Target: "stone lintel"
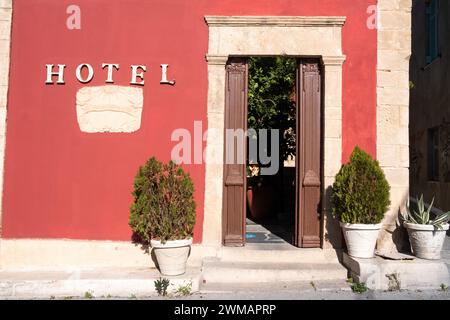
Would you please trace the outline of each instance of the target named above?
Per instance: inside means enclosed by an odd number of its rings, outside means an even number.
[[[283,26],[296,27],[319,26],[337,26],[342,27],[346,20],[346,16],[205,16],[205,20],[210,27],[218,27],[249,26]]]

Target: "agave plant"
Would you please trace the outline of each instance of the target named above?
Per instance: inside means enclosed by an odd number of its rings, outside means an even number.
[[[412,210],[408,204],[407,207],[407,214],[405,220],[410,223],[417,224],[425,224],[432,225],[438,229],[442,229],[445,224],[449,222],[450,218],[450,211],[445,213],[439,214],[439,215],[432,213],[432,209],[434,201],[434,197],[428,208],[425,208],[425,204],[423,198],[423,193],[419,200],[416,196],[417,204],[417,210]],[[434,215],[434,219],[431,219],[431,215]]]

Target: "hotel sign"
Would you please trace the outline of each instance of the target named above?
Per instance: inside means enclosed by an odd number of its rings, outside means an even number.
[[[46,64],[46,84],[66,84],[64,79],[66,66],[65,64],[57,64],[56,66],[52,64]],[[91,64],[83,63],[78,65],[75,71],[75,76],[80,83],[88,83],[93,79],[95,72]],[[131,77],[130,84],[143,86],[145,84],[144,75],[148,68],[144,65],[131,65]],[[106,76],[105,83],[110,84],[114,84],[113,76],[114,72],[119,70],[120,65],[115,63],[102,63],[101,69],[106,69]],[[174,85],[176,80],[168,80],[167,75],[168,64],[161,64],[161,79],[160,84],[165,84]],[[88,71],[86,75],[82,75],[83,70]]]

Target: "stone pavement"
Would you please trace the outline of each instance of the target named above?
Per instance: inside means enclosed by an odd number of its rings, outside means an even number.
[[[288,273],[282,268],[275,268],[273,262],[262,261],[265,255],[270,257],[272,250],[262,252],[256,247],[251,246],[239,258],[233,249],[225,250],[222,258],[225,266],[230,263],[229,259],[234,258],[238,266],[225,270],[218,264],[216,272],[215,261],[207,263],[208,268],[190,267],[184,276],[170,277],[169,298],[182,299],[272,299],[343,299],[347,300],[376,299],[429,299],[450,300],[449,283],[434,284],[425,290],[399,290],[395,291],[371,290],[360,294],[352,292],[345,273],[332,257],[323,256],[320,261],[320,252],[312,250],[306,256],[304,251],[281,250],[277,252],[280,266],[289,265]],[[125,269],[45,271],[32,270],[12,271],[0,270],[0,299],[112,299],[168,299],[157,295],[155,288],[155,280],[163,278],[156,269],[146,268]],[[319,267],[307,267],[312,261],[305,261],[294,268],[291,258],[299,261],[319,255],[313,260],[321,263]],[[443,254],[443,260],[450,268],[450,237],[447,237]],[[324,277],[323,270],[331,273]],[[252,261],[256,265],[248,268]],[[259,265],[258,274],[254,271]],[[246,276],[251,280],[245,282]]]
[[[26,298],[48,299],[52,297],[66,298],[77,297],[147,297],[157,295],[155,288],[155,281],[163,278],[155,268],[121,268],[113,269],[80,270],[64,270],[44,271],[34,270],[12,271],[0,271],[0,299],[11,298],[28,299]],[[188,268],[185,274],[180,276],[170,277],[170,284],[166,291],[173,294],[181,288],[189,287],[191,292],[199,291],[200,275],[200,268]]]
[[[280,284],[268,286],[230,286],[226,288],[217,289],[216,291],[208,290],[196,292],[186,296],[179,294],[170,294],[165,297],[152,295],[148,296],[138,296],[134,295],[118,296],[111,295],[105,296],[99,296],[95,295],[88,297],[82,295],[78,296],[42,297],[32,299],[81,300],[125,300],[222,300],[329,300],[446,300],[450,300],[450,290],[443,291],[439,288],[431,290],[405,290],[395,291],[369,290],[363,293],[356,293],[352,292],[348,284],[340,283],[323,283],[319,282],[314,283],[315,289],[311,283],[299,283],[287,285]],[[7,299],[31,299],[28,297],[17,297],[15,298],[4,298]]]
[[[264,300],[349,300],[426,300],[430,299],[435,300],[450,300],[450,289],[444,290],[440,288],[425,290],[403,290],[397,291],[369,290],[364,293],[353,293],[347,281],[316,281],[308,283],[273,284],[269,285],[258,285],[257,287],[233,286],[224,287],[220,290],[216,288],[217,291],[209,290],[204,290],[187,297],[189,299],[203,299],[210,300],[221,299],[226,300],[230,299],[243,300],[247,299]]]

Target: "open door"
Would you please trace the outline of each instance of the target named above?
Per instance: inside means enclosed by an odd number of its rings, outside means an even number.
[[[222,227],[224,246],[243,246],[245,242],[246,204],[246,145],[245,141],[234,140],[231,144],[229,140],[225,145],[225,151],[223,207]],[[231,58],[226,66],[225,100],[225,129],[246,131],[247,127],[247,101],[248,67],[245,59]],[[230,146],[234,150],[226,150]],[[232,159],[226,158],[232,154]]]
[[[322,94],[321,67],[319,59],[309,59],[299,59],[297,71],[296,98],[297,109],[296,116],[296,173],[295,182],[296,186],[295,205],[295,226],[294,245],[298,247],[312,248],[321,246],[321,156],[322,152],[321,137],[321,100]],[[246,229],[246,194],[247,184],[246,165],[247,143],[236,140],[230,143],[225,132],[225,141],[223,199],[222,233],[224,246],[244,246]],[[225,129],[247,131],[247,107],[248,67],[246,59],[238,58],[231,58],[226,65],[225,104]],[[227,154],[233,154],[234,160],[227,159]],[[244,155],[244,159],[239,159],[238,155]],[[233,150],[227,150],[231,145]]]
[[[299,247],[311,248],[321,246],[320,226],[321,220],[321,90],[321,71],[320,64],[318,59],[300,59],[298,66],[297,77],[297,121],[296,194],[296,210],[295,245]]]

